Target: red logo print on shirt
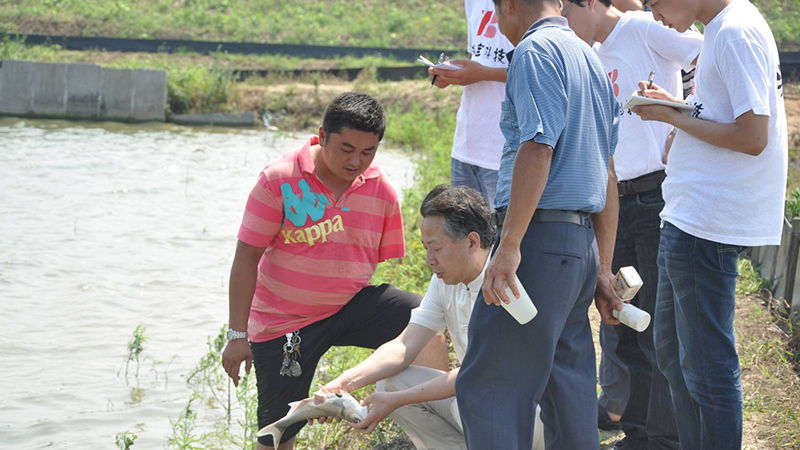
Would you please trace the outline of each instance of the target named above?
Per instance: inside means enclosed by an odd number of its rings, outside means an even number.
[[[611,80],[615,97],[619,97],[619,87],[617,83],[616,82],[617,79],[619,74],[617,69],[612,70],[614,71],[608,73],[608,75]]]
[[[477,34],[479,36],[483,35],[488,38],[493,38],[497,33],[497,27],[494,25],[498,23],[498,20],[494,12],[495,11],[482,11],[483,15]]]

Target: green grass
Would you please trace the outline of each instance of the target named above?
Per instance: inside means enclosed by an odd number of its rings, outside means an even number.
[[[462,4],[459,0],[366,0],[360,1],[326,0],[98,0],[0,0],[0,32],[141,38],[185,39],[353,46],[463,48],[466,25]]]
[[[328,61],[305,58],[297,58],[280,55],[236,55],[220,52],[204,55],[188,52],[168,53],[113,53],[97,51],[71,51],[63,49],[58,45],[26,46],[23,40],[13,40],[5,36],[0,41],[0,59],[8,59],[60,63],[95,63],[105,67],[123,69],[153,69],[168,71],[168,111],[175,114],[225,112],[236,110],[237,104],[233,91],[235,81],[232,76],[232,70],[273,70],[286,71],[296,69],[367,68],[378,66],[386,67],[408,65],[409,63],[393,59],[373,56],[361,58],[345,57]],[[255,82],[251,78],[248,83]]]
[[[0,0],[0,32],[37,34],[233,41],[356,46],[447,48],[459,49],[464,47],[466,24],[462,3],[458,0],[366,0],[355,2],[339,0],[96,0]],[[800,0],[754,0],[770,25],[777,41],[788,49],[800,49]]]
[[[380,265],[372,281],[393,283],[401,289],[424,293],[432,275],[425,265],[425,252],[419,237],[419,224],[421,220],[418,209],[425,196],[435,185],[450,182],[450,153],[452,146],[452,138],[455,128],[455,115],[448,111],[424,111],[413,109],[408,113],[398,114],[390,110],[388,115],[386,139],[393,143],[411,151],[415,154],[415,178],[413,187],[404,190],[403,215],[407,256],[400,260],[392,260]]]
[[[152,53],[105,52],[96,50],[73,51],[64,49],[58,45],[25,45],[25,39],[10,39],[7,35],[0,39],[0,59],[30,60],[61,63],[97,63],[108,67],[125,68],[162,68],[190,66],[200,64],[210,64],[232,70],[268,70],[322,69],[361,68],[373,66],[388,67],[406,66],[414,63],[380,56],[369,56],[361,58],[350,56],[344,56],[331,60],[323,60],[311,58],[302,58],[285,55],[242,55],[223,52],[213,52],[207,55],[185,51]]]
[[[759,9],[769,24],[772,31],[779,46],[787,50],[798,50],[800,47],[800,1],[796,0],[757,0],[753,2]]]
[[[775,280],[762,278],[757,267],[749,259],[740,258],[738,264],[739,275],[736,288],[736,293],[745,295],[752,294],[760,294],[765,289],[770,290],[774,288]]]

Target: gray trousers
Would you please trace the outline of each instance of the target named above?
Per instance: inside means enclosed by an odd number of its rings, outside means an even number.
[[[455,397],[440,400],[408,405],[397,409],[390,416],[404,430],[418,450],[466,450],[466,444],[457,404]],[[443,371],[430,368],[412,365],[397,375],[378,382],[375,389],[380,392],[394,392],[404,390],[426,382],[443,374]],[[544,450],[543,427],[537,411],[535,419],[536,423],[533,450]]]
[[[468,448],[472,450],[511,450],[531,448],[534,432],[533,419],[536,409],[540,405],[547,450],[598,450],[596,372],[594,348],[588,310],[593,298],[598,270],[598,253],[591,220],[587,217],[582,226],[564,223],[531,223],[520,246],[522,258],[517,275],[538,309],[538,315],[526,325],[520,325],[503,308],[485,303],[482,294],[477,298],[469,326],[469,345],[456,384],[457,398]]]

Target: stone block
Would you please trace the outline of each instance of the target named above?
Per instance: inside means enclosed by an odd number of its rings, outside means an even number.
[[[70,118],[78,118],[95,119],[99,118],[100,88],[102,70],[100,66],[91,64],[69,64],[67,67],[67,95],[66,116]]]
[[[133,107],[131,120],[138,121],[165,121],[165,114],[167,95],[167,72],[160,70],[143,70],[135,70],[132,76],[131,90],[131,94],[133,101]]]
[[[110,120],[130,120],[133,109],[133,101],[131,95],[131,87],[132,72],[127,70],[102,68],[101,73],[99,118]]]
[[[25,61],[9,60],[2,60],[0,63],[0,114],[7,115],[16,115],[20,116],[33,114],[33,95],[32,86],[30,82],[33,78],[35,69],[35,63]]]
[[[67,93],[66,89],[67,81],[67,64],[44,63],[37,62],[32,78],[29,82],[32,86],[33,98],[32,109],[35,116],[56,117],[66,117],[66,105]]]

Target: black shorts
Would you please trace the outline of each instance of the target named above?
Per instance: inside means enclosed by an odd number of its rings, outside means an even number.
[[[409,322],[411,310],[419,305],[422,297],[417,294],[406,292],[387,284],[377,286],[367,286],[360,291],[337,313],[330,317],[300,329],[301,345],[301,356],[299,360],[302,370],[301,377],[280,376],[279,372],[283,361],[283,345],[287,342],[284,336],[269,341],[251,344],[256,372],[259,404],[258,409],[258,425],[259,429],[281,419],[289,410],[289,403],[307,398],[319,359],[331,346],[355,346],[375,349],[384,343],[397,337],[405,328]],[[285,442],[295,436],[307,422],[303,421],[288,427],[280,441]],[[273,446],[272,436],[263,436],[258,439],[262,445]]]

